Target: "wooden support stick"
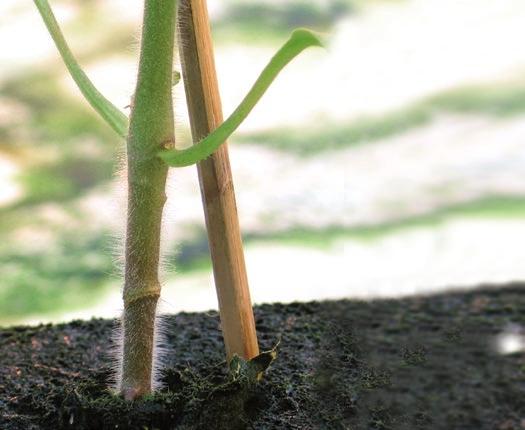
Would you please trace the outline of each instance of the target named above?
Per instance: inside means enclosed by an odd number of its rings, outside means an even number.
[[[223,336],[229,361],[235,353],[246,360],[258,355],[259,351],[245,265],[227,146],[226,142],[210,157],[197,165],[215,281],[218,298]],[[179,48],[193,140],[195,144],[223,122],[221,104],[215,68],[212,42],[207,9],[206,0],[180,0],[179,5],[178,16]]]

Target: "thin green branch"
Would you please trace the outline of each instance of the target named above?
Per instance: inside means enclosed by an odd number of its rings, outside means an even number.
[[[120,136],[125,137],[127,133],[128,121],[126,115],[122,112],[99,92],[81,68],[71,51],[63,35],[50,6],[47,0],[33,0],[38,9],[48,30],[51,35],[60,54],[73,79],[84,96],[91,105],[99,114]]]
[[[194,164],[210,156],[235,131],[246,118],[261,98],[282,69],[306,48],[314,46],[322,46],[321,42],[317,36],[305,29],[299,29],[294,31],[289,39],[272,58],[246,96],[232,114],[214,131],[195,145],[183,150],[170,149],[159,152],[159,156],[169,165],[173,167],[182,167]]]

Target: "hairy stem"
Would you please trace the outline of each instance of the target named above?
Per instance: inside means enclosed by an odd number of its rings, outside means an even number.
[[[172,94],[172,71],[175,22],[175,0],[145,0],[144,17],[138,78],[131,115],[127,143],[128,205],[125,258],[124,313],[122,322],[123,334],[123,353],[120,391],[126,399],[134,399],[151,392],[156,308],[160,292],[160,285],[158,277],[161,223],[163,207],[165,202],[165,186],[168,166],[156,156],[160,148],[172,147],[174,140]]]

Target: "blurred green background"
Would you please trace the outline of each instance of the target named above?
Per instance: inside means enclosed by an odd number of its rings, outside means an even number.
[[[282,74],[248,121],[231,140],[230,149],[251,286],[254,302],[324,298],[393,296],[454,286],[521,279],[525,276],[521,247],[525,234],[525,56],[519,45],[524,36],[525,5],[521,1],[363,0],[208,0],[216,46],[216,58],[225,114],[231,112],[274,51],[295,27],[307,27],[325,33],[330,41],[326,51],[308,51]],[[120,244],[124,220],[123,143],[84,102],[65,71],[32,3],[4,0],[0,6],[0,276],[0,325],[118,314],[120,306]],[[124,110],[132,94],[142,8],[140,0],[52,0],[74,53],[103,92]],[[216,307],[196,172],[193,167],[172,172],[166,221],[164,311],[201,310]],[[176,94],[178,144],[188,144],[189,134],[181,84]]]

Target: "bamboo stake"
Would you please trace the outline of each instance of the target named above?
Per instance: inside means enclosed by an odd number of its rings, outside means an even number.
[[[228,361],[236,354],[245,359],[253,358],[259,353],[240,232],[227,146],[223,144],[212,156],[197,165],[199,179],[220,312],[222,329]],[[184,81],[193,139],[195,144],[223,122],[221,103],[216,74],[206,0],[180,0],[179,4],[178,17],[179,47]]]

